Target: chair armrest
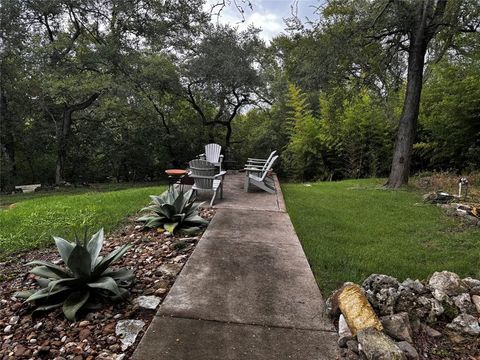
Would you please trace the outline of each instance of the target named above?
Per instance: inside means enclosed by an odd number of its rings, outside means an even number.
[[[213,178],[222,177],[226,174],[226,171],[221,171],[221,172],[213,176],[215,177]]]
[[[269,159],[257,158],[248,158],[248,161],[261,161],[265,162]]]
[[[263,169],[261,168],[255,168],[249,167],[245,167],[243,170],[247,172],[262,172]]]
[[[219,158],[219,162],[222,162],[224,157],[224,155],[220,154]]]

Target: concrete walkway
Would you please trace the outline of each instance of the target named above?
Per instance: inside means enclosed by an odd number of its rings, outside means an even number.
[[[137,360],[159,359],[186,360],[249,360],[272,359],[325,360],[336,359],[336,335],[331,324],[324,314],[324,303],[303,251],[284,206],[281,190],[275,195],[259,192],[243,193],[243,174],[227,176],[223,200],[216,202],[217,213],[164,301],[133,356]]]

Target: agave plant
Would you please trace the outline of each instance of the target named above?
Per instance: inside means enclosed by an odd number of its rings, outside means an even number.
[[[76,315],[80,309],[90,307],[97,307],[100,302],[105,299],[119,300],[127,296],[129,291],[124,288],[131,284],[133,277],[133,271],[126,269],[111,270],[110,265],[122,257],[130,247],[130,245],[123,245],[105,256],[99,256],[104,240],[104,232],[102,228],[87,242],[86,233],[83,241],[77,238],[75,244],[56,236],[54,239],[60,255],[67,268],[62,267],[49,262],[36,260],[27,264],[36,266],[29,272],[39,277],[37,280],[40,290],[32,290],[16,293],[15,296],[38,305],[35,311],[45,311],[56,308],[62,307],[64,315],[71,321],[75,321]]]
[[[193,232],[198,230],[199,226],[207,224],[207,221],[202,218],[198,215],[198,209],[201,204],[195,201],[192,190],[185,192],[174,189],[166,191],[159,196],[149,196],[152,200],[152,204],[141,211],[148,211],[152,213],[141,217],[136,220],[145,223],[144,226],[149,228],[162,227],[172,234],[176,230],[180,229],[185,232]]]

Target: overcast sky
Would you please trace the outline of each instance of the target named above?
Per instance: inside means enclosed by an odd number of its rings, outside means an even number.
[[[237,3],[242,4],[245,11],[245,22],[242,23],[242,16],[232,3],[224,8],[218,20],[221,23],[227,23],[233,26],[238,26],[239,30],[243,30],[251,24],[258,28],[262,28],[261,36],[267,41],[284,31],[285,27],[284,19],[291,16],[291,6],[297,4],[299,18],[303,20],[307,17],[314,20],[316,17],[313,13],[315,9],[322,1],[320,0],[251,0],[253,7],[253,11],[241,0],[237,0]],[[207,5],[208,9],[219,1],[213,0],[207,0]],[[213,21],[218,21],[215,16]]]

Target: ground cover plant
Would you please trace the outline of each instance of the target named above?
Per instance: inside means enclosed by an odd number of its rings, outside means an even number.
[[[325,295],[346,281],[360,282],[372,273],[388,274],[402,280],[408,277],[422,279],[435,271],[444,270],[454,271],[462,276],[478,277],[480,273],[480,249],[478,242],[480,231],[478,227],[467,227],[457,220],[446,215],[439,207],[422,202],[421,192],[405,190],[401,191],[389,191],[382,188],[382,180],[374,180],[367,179],[335,182],[313,183],[309,186],[302,184],[286,184],[282,186],[288,211],[316,278]]]
[[[16,202],[0,211],[0,258],[5,258],[12,253],[50,245],[52,236],[59,236],[65,238],[72,238],[75,232],[82,227],[97,228],[104,227],[106,232],[110,231],[131,216],[137,213],[140,208],[146,204],[146,198],[153,193],[160,193],[164,190],[164,186],[153,186],[101,192],[93,191],[78,194],[78,193],[40,194],[36,196],[25,194],[25,201],[21,195],[15,196]],[[0,197],[5,202],[13,199],[8,195]]]

